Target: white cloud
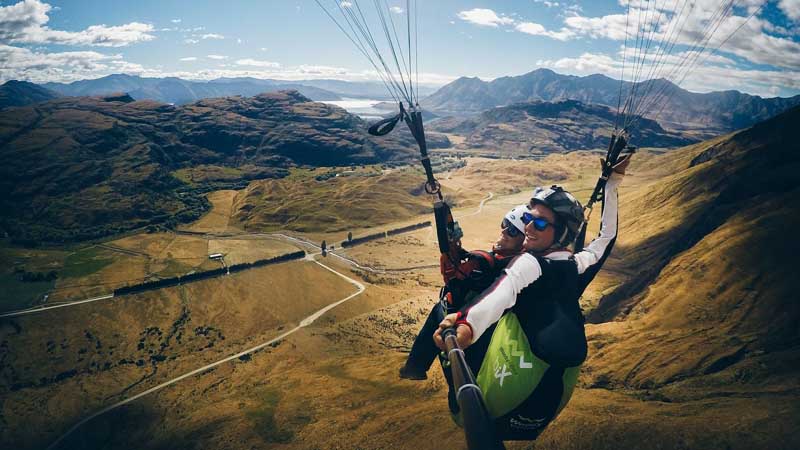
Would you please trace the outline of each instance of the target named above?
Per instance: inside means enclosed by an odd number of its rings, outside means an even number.
[[[800,0],[779,0],[778,6],[784,13],[787,17],[796,22],[800,22]]]
[[[557,40],[564,41],[568,40],[575,36],[574,32],[566,28],[563,28],[558,31],[550,31],[540,24],[531,22],[520,22],[515,25],[514,29],[525,34],[546,36]]]
[[[239,66],[240,61],[236,61],[236,65],[228,64],[224,67],[216,67],[196,70],[166,71],[161,67],[151,68],[125,61],[121,55],[105,55],[94,51],[78,52],[46,53],[36,52],[26,49],[0,44],[0,61],[4,62],[0,67],[0,83],[13,79],[37,82],[69,82],[77,80],[97,78],[116,73],[124,73],[146,77],[177,77],[190,80],[210,80],[223,77],[248,77],[289,81],[305,79],[327,79],[334,78],[349,81],[381,81],[376,71],[353,71],[348,68],[319,65],[283,66],[278,63],[267,64],[264,60],[260,66]],[[419,76],[420,84],[428,86],[440,86],[452,81],[457,77],[432,73],[421,72]]]
[[[574,31],[574,35],[585,35],[594,38],[606,38],[614,40],[624,40],[626,29],[626,15],[622,14],[617,14],[590,18],[578,15],[567,17],[564,21],[565,25]]]
[[[97,25],[90,26],[84,30],[75,32],[51,29],[45,25],[49,20],[48,13],[53,9],[50,5],[37,0],[25,0],[12,5],[0,8],[0,43],[46,44],[57,44],[64,45],[116,47],[126,46],[134,43],[149,41],[156,38],[151,33],[155,30],[153,25],[135,22],[117,26]]]
[[[340,5],[345,8],[350,8],[353,6],[352,2],[348,1],[342,1],[341,0]]]
[[[242,44],[243,42],[241,38],[237,38],[236,40],[237,44]]]
[[[732,36],[719,50],[736,55],[758,64],[764,64],[796,70],[800,70],[800,43],[788,38],[772,36],[764,32],[765,22],[759,19],[752,19],[739,29],[739,27],[746,19],[742,17],[730,19],[721,25],[717,35],[711,40],[709,47],[713,48],[719,45],[724,38],[736,31]]]
[[[730,65],[731,59],[714,57],[714,64],[706,64],[691,71],[679,84],[681,88],[697,92],[706,92],[733,89],[756,95],[769,96],[775,96],[781,89],[796,90],[800,89],[800,71],[759,70],[739,69]],[[621,58],[616,58],[609,55],[590,53],[586,52],[578,57],[563,58],[552,60],[541,60],[536,62],[537,66],[550,68],[560,72],[578,75],[586,75],[600,73],[616,79],[620,78],[622,65]],[[681,60],[683,54],[674,56],[666,63],[667,71]],[[629,62],[626,66],[626,80],[631,80],[631,70]],[[650,67],[646,65],[643,70],[645,74]]]
[[[560,6],[561,5],[557,2],[553,2],[546,0],[534,0],[535,3],[542,4],[549,8],[556,7]]]
[[[654,46],[674,39],[677,44],[672,51],[699,43],[707,47],[709,52],[723,44],[719,51],[734,54],[751,62],[796,70],[800,69],[800,44],[790,38],[772,35],[777,34],[788,35],[787,31],[759,17],[748,18],[750,14],[757,12],[766,0],[745,0],[739,6],[747,11],[745,16],[731,14],[716,24],[715,18],[719,17],[719,2],[715,0],[697,0],[684,9],[680,9],[677,4],[661,5],[658,13],[648,15],[642,0],[631,0],[631,17],[650,17],[642,29],[647,31],[654,30],[652,35]],[[615,14],[599,17],[584,17],[577,15],[565,18],[565,24],[578,35],[594,38],[605,38],[620,41],[625,39],[625,14]],[[800,0],[782,0],[779,6],[789,15],[800,12]],[[637,26],[629,28],[628,42],[631,48],[637,34]],[[623,6],[627,5],[626,0],[620,0]],[[739,12],[734,8],[733,13]]]
[[[401,8],[396,6],[392,6],[390,9],[391,12],[400,15],[398,14],[403,14],[404,10]]]
[[[222,35],[213,33],[208,33],[210,34],[204,34],[199,37],[204,40],[212,39],[217,40],[222,40],[226,38]]]
[[[578,4],[571,4],[573,5],[568,5],[564,8],[567,13],[572,14],[576,14],[583,11],[583,8]]]
[[[282,67],[280,63],[268,61],[251,59],[241,59],[236,61],[236,65],[247,66],[258,67],[273,68],[277,68]]]
[[[492,9],[474,8],[474,9],[458,12],[457,17],[461,20],[482,26],[497,27],[500,25],[510,25],[514,23],[514,19],[503,16],[498,16]]]
[[[207,58],[214,60],[223,60],[228,59],[228,56],[222,55],[211,54],[207,55]]]
[[[180,58],[179,61],[188,62],[196,61],[199,59],[196,57],[183,57],[185,58]]]
[[[93,51],[85,51],[50,53],[32,51],[28,49],[0,44],[0,61],[4,61],[0,69],[0,80],[5,81],[13,79],[24,80],[35,82],[60,81],[66,82],[80,79],[93,78],[114,73],[140,73],[144,71],[143,67],[137,64],[124,61],[121,55],[107,55]]]
[[[200,42],[199,40],[190,38],[188,38],[184,40],[184,43],[189,44],[196,44]]]
[[[486,9],[475,9],[459,12],[458,18],[477,25],[497,28],[502,26],[507,32],[512,31],[564,41],[581,38],[602,39],[617,41],[626,41],[626,28],[629,54],[636,45],[637,36],[646,36],[646,41],[650,47],[641,54],[645,55],[649,52],[677,53],[698,43],[710,52],[719,46],[720,52],[736,55],[750,62],[795,70],[800,70],[800,43],[790,37],[797,32],[779,27],[759,17],[748,18],[752,14],[759,12],[767,0],[740,0],[736,8],[720,10],[719,0],[695,0],[689,3],[673,2],[659,2],[655,0],[617,0],[626,11],[630,3],[629,14],[613,14],[597,17],[583,17],[573,5],[568,5],[563,27],[559,30],[548,29],[542,24],[520,20]],[[800,18],[800,0],[780,0],[779,6],[789,18]],[[706,56],[700,56],[697,61],[701,63]],[[543,4],[546,0],[534,0]],[[722,10],[726,16],[718,16]]]
[[[182,19],[172,19],[171,22],[175,24],[181,23],[182,21]]]

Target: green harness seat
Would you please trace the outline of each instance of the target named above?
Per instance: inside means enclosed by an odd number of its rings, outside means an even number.
[[[477,382],[483,393],[488,411],[496,421],[498,431],[504,440],[534,440],[539,434],[558,414],[568,402],[573,392],[580,369],[580,365],[573,367],[560,367],[549,364],[534,354],[527,337],[516,315],[512,312],[508,312],[498,321],[477,377]]]

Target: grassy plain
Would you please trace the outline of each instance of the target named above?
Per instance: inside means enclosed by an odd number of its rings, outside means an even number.
[[[147,293],[5,320],[0,324],[4,349],[2,415],[4,422],[2,442],[14,445],[8,448],[40,448],[67,424],[115,399],[120,399],[191,370],[267,340],[311,313],[357,289],[353,285],[312,262],[302,261],[257,269],[225,277]],[[28,434],[30,429],[40,430],[37,437]],[[51,405],[43,412],[34,405]]]
[[[232,204],[236,191],[224,190],[209,194],[212,205],[211,211],[184,230],[191,233],[173,232],[147,233],[129,235],[107,242],[62,248],[29,249],[6,246],[0,247],[0,262],[4,263],[0,277],[0,311],[10,311],[55,302],[77,300],[112,292],[115,288],[144,281],[181,275],[194,271],[214,269],[220,267],[220,263],[209,260],[208,254],[219,253],[225,254],[225,262],[229,265],[265,259],[296,251],[298,246],[286,243],[274,237],[245,235],[240,229],[228,226]],[[36,272],[57,271],[57,280],[43,282],[25,282],[20,280],[20,275],[13,273],[15,269]]]

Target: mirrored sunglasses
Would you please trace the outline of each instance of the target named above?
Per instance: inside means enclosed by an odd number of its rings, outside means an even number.
[[[539,231],[543,231],[546,230],[547,226],[555,226],[543,218],[535,216],[528,212],[524,212],[521,218],[522,222],[527,225],[532,222],[535,229]]]
[[[506,219],[504,218],[501,223],[501,227],[503,231],[511,237],[516,237],[522,234],[522,232]]]

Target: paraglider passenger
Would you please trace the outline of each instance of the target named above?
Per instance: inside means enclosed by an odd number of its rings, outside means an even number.
[[[492,247],[491,252],[480,251],[464,252],[457,271],[447,259],[442,260],[441,271],[445,280],[445,285],[440,294],[440,302],[433,307],[413,344],[406,362],[400,370],[400,378],[415,380],[423,380],[427,378],[426,373],[439,352],[430,337],[448,312],[453,312],[458,310],[492,283],[512,257],[518,255],[522,250],[525,226],[522,220],[522,215],[527,209],[527,205],[522,204],[512,209],[503,218],[499,237]]]

